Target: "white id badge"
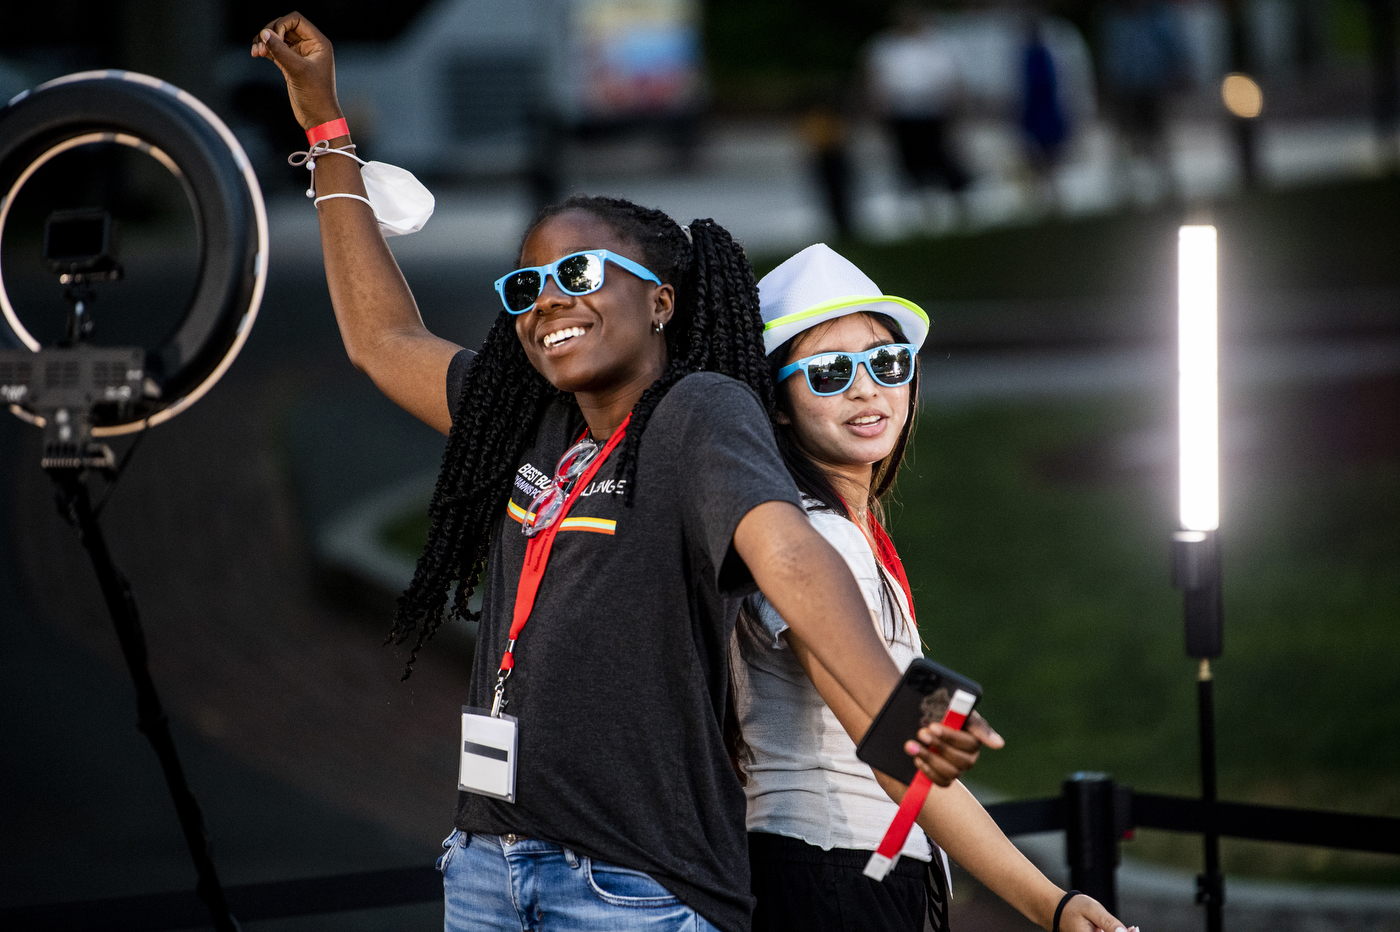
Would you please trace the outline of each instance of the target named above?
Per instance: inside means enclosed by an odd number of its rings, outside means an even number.
[[[494,718],[485,710],[462,706],[462,739],[458,789],[508,801],[514,803],[518,727],[516,718],[507,714]]]

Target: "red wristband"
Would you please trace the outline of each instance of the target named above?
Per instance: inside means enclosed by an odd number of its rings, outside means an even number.
[[[340,136],[349,134],[348,125],[344,117],[315,126],[305,131],[309,144],[314,145],[319,141],[332,139]]]

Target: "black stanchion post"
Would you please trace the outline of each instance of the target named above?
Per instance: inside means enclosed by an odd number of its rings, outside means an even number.
[[[1070,887],[1095,898],[1111,912],[1117,912],[1116,887],[1116,869],[1120,859],[1119,842],[1125,828],[1120,794],[1114,780],[1106,773],[1078,772],[1064,781],[1062,789],[1065,808],[1066,830],[1066,857],[1070,870]]]

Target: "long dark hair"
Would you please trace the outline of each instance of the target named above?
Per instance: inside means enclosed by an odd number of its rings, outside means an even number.
[[[788,426],[775,423],[778,446],[785,464],[803,495],[819,501],[824,509],[853,518],[828,476],[796,442]],[[909,385],[909,400],[905,423],[891,453],[874,466],[870,490],[865,505],[883,522],[884,516],[882,500],[894,485],[913,430],[920,374],[919,362],[916,354],[914,376]],[[768,363],[776,384],[777,371],[789,363],[794,344],[803,334],[799,333],[769,354]],[[895,342],[908,342],[903,330],[893,316],[871,311],[861,311],[863,315],[887,329]],[[786,393],[778,390],[776,406],[791,418],[792,412],[787,408]]]
[[[856,520],[825,472],[795,440],[790,426],[774,421],[778,449],[802,496],[818,501],[821,509]],[[882,497],[893,487],[912,434],[920,374],[918,358],[916,354],[914,376],[909,385],[909,404],[904,426],[891,453],[874,466],[871,485],[866,506],[883,523]],[[726,707],[723,734],[731,764],[741,783],[747,785],[747,775],[743,766],[748,754],[733,696],[734,686],[731,670],[730,700]],[[776,386],[777,372],[791,361],[792,352],[799,333],[775,349],[768,357],[768,364]],[[886,574],[881,572],[882,617],[899,618],[899,600]],[[885,327],[895,342],[908,342],[903,330],[894,318],[882,313],[864,311],[859,312]],[[751,625],[759,624],[750,600],[744,600],[740,610],[740,623]],[[793,414],[787,401],[788,395],[778,387],[776,407],[791,419]],[[883,634],[891,644],[899,631],[894,622]]]
[[[778,447],[784,462],[803,495],[818,501],[822,508],[856,522],[856,517],[837,491],[830,478],[796,441],[789,426],[775,422]],[[883,524],[885,518],[882,499],[896,481],[914,426],[920,370],[916,353],[914,375],[909,385],[908,408],[904,425],[892,451],[872,468],[872,483],[864,506]],[[899,617],[899,600],[886,574],[881,573],[882,616],[894,619]],[[769,354],[768,361],[775,380],[778,371],[790,362],[794,344],[803,335],[799,333]],[[892,316],[872,311],[858,312],[887,329],[895,342],[908,342],[903,330]],[[791,418],[787,392],[778,390],[776,405]],[[898,632],[894,623],[885,636],[892,642]]]
[[[419,651],[444,622],[448,589],[458,582],[451,611],[464,618],[477,619],[467,603],[481,581],[492,532],[508,500],[512,477],[547,405],[570,396],[556,390],[532,367],[515,333],[513,316],[502,310],[466,374],[429,511],[430,531],[409,587],[398,600],[393,627],[385,641],[400,644],[418,632],[402,678],[408,678]],[[774,404],[773,376],[764,356],[758,293],[752,269],[740,245],[713,220],[694,220],[686,231],[664,212],[615,198],[575,196],[541,211],[526,231],[525,238],[543,222],[566,212],[582,211],[602,220],[620,237],[636,244],[642,263],[676,291],[674,313],[665,331],[668,366],[637,402],[619,452],[619,474],[626,482],[626,504],[631,506],[638,451],[649,418],[665,394],[686,375],[701,371],[716,371],[751,385],[770,415]]]

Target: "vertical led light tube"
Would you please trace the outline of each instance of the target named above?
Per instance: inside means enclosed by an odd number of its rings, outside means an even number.
[[[1191,531],[1213,531],[1219,527],[1218,354],[1217,337],[1217,234],[1213,225],[1187,225],[1179,229],[1178,315],[1179,321],[1179,438],[1180,522],[1183,529]]]

